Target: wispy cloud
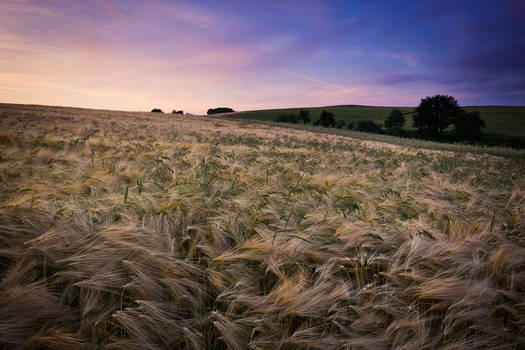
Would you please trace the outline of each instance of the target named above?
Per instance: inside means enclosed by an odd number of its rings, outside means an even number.
[[[400,73],[392,72],[392,73],[385,75],[387,76],[383,76],[377,81],[382,84],[393,85],[409,83],[415,83],[420,82],[426,80],[428,81],[428,78],[425,77],[420,75]]]
[[[380,58],[386,58],[395,60],[399,60],[408,66],[413,67],[419,64],[419,59],[418,55],[414,52],[398,51],[400,52],[392,51],[373,51],[373,55]]]
[[[221,25],[221,16],[218,16],[205,9],[194,4],[187,4],[180,2],[168,5],[162,4],[157,5],[160,7],[175,21],[183,21],[186,25],[197,26],[206,29],[213,29],[213,27]],[[222,20],[224,20],[224,16],[222,16]]]
[[[360,90],[357,88],[349,88],[336,84],[328,82],[323,80],[317,79],[307,75],[289,71],[281,68],[281,72],[285,74],[297,77],[317,83],[323,86],[334,88],[340,93],[350,93],[357,92]]]

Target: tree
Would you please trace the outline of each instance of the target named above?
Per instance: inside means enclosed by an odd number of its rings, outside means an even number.
[[[389,133],[395,135],[399,135],[401,132],[405,123],[405,118],[402,111],[398,109],[393,109],[390,114],[387,118],[384,123],[385,127]]]
[[[174,110],[173,109],[172,114],[182,114],[180,115],[184,114],[183,110]]]
[[[377,133],[381,132],[381,127],[378,125],[372,120],[359,120],[358,122],[357,120],[357,125],[355,126],[355,130],[363,132]]]
[[[320,115],[319,121],[320,123],[323,127],[334,127],[336,122],[333,114],[324,110],[323,110]]]
[[[212,108],[208,109],[207,113],[208,115],[213,114],[226,113],[230,113],[234,112],[234,110],[230,108],[224,107],[220,107],[216,108]]]
[[[416,109],[413,119],[413,125],[424,135],[431,137],[441,137],[445,129],[452,124],[453,124],[462,110],[459,106],[457,101],[454,97],[445,95],[434,95],[436,96],[423,98]]]
[[[305,110],[301,109],[299,113],[299,116],[302,120],[304,124],[306,124],[310,123],[310,119],[309,116],[310,112],[309,110]]]
[[[482,136],[482,131],[481,129],[485,128],[485,124],[484,120],[480,118],[480,113],[476,111],[470,112],[463,111],[459,114],[454,123],[454,133],[458,140],[473,141],[480,140]]]
[[[290,113],[288,114],[282,114],[277,117],[276,122],[283,122],[294,123],[298,123],[297,117],[294,113]]]
[[[342,120],[337,120],[335,124],[335,127],[339,129],[345,128],[343,127],[346,125],[346,121]]]
[[[151,110],[151,112],[156,113],[163,113],[163,111],[161,109],[155,108]]]

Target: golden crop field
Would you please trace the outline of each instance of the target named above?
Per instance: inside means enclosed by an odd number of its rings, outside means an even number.
[[[187,116],[3,104],[0,113],[0,347],[34,349],[339,349],[521,349],[525,348],[525,157],[487,154],[480,147],[475,151],[422,149],[408,143],[404,145],[277,127],[262,123]]]

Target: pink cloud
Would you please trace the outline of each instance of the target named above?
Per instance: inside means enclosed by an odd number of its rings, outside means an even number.
[[[418,65],[419,55],[409,51],[368,51],[359,47],[334,48],[329,45],[316,47],[292,26],[277,30],[262,22],[256,23],[233,12],[202,7],[195,3],[154,0],[149,2],[96,0],[89,2],[79,0],[43,1],[8,1],[0,4],[0,73],[0,100],[13,102],[70,105],[89,107],[148,110],[156,106],[168,110],[175,108],[202,114],[207,108],[222,105],[243,109],[339,104],[416,104],[423,90],[414,85],[413,90],[399,91],[394,88],[377,87],[365,79],[358,62],[374,59],[393,60],[410,67]],[[286,9],[286,14],[315,14],[315,25],[309,35],[327,20],[326,5],[321,2],[300,7],[297,0],[296,7],[288,8],[280,3],[263,3],[274,11]],[[38,8],[27,12],[11,10],[15,5],[21,8]],[[338,66],[331,64],[335,60],[346,61]],[[345,75],[353,80],[344,80]]]

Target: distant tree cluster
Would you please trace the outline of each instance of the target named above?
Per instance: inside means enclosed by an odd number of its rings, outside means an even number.
[[[155,108],[150,111],[153,113],[164,113],[161,109],[157,108]],[[175,114],[179,114],[181,115],[185,113],[181,110],[174,110],[170,113]]]
[[[281,122],[294,123],[294,124],[298,123],[298,119],[299,120],[296,114],[294,113],[289,113],[287,114],[282,114],[278,116],[276,120],[277,122]]]
[[[216,108],[208,109],[207,113],[208,115],[212,114],[225,113],[229,113],[234,112],[234,110],[230,108],[224,107],[218,107],[220,108]],[[173,109],[171,113],[172,114],[184,115],[184,110],[179,110]],[[153,113],[164,113],[161,109],[157,108],[155,108],[150,111]]]
[[[226,113],[230,113],[235,112],[233,109],[225,107],[219,107],[217,108],[212,108],[208,109],[207,114],[209,115],[213,114]]]
[[[280,122],[298,123],[301,122],[308,125],[311,121],[310,116],[310,111],[308,110],[300,109],[298,116],[293,112],[285,114],[282,114],[277,117],[275,121]],[[326,127],[332,127],[336,126],[336,121],[334,115],[331,113],[323,110],[319,116],[319,118],[313,121],[313,125],[320,125]],[[341,122],[345,123],[342,120],[338,125],[342,126]]]
[[[305,124],[309,124],[310,122],[310,116],[309,118],[310,111],[308,110],[301,109],[298,115],[297,115],[293,112],[289,113],[285,113],[281,114],[277,117],[275,121],[280,122],[284,122],[293,123],[295,124],[301,122]]]
[[[358,120],[354,127],[354,130],[364,132],[377,133],[381,132],[381,127],[372,120]]]
[[[341,129],[345,128],[356,131],[374,133],[384,133],[397,136],[410,137],[416,137],[435,140],[444,139],[452,141],[479,141],[483,135],[482,130],[486,125],[481,118],[479,112],[468,112],[461,108],[454,96],[436,95],[422,99],[415,112],[405,112],[396,108],[392,109],[382,125],[371,119],[364,119],[347,122],[341,119],[337,120],[333,113],[323,110],[317,119],[312,122],[313,125],[329,128],[333,127]],[[279,122],[298,123],[310,124],[310,110],[301,109],[298,116],[294,112],[279,115],[275,121]],[[413,114],[413,126],[418,130],[405,130],[406,114]],[[452,130],[448,129],[453,126]]]

